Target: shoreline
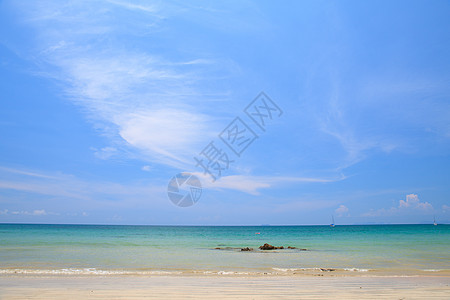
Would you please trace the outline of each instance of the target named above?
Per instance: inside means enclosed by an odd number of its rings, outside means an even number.
[[[163,299],[268,299],[272,297],[280,297],[284,299],[297,299],[301,298],[316,299],[447,299],[450,292],[450,276],[440,276],[395,277],[333,276],[314,277],[302,276],[191,276],[182,275],[178,276],[33,276],[0,276],[0,295],[2,299],[82,299],[86,298],[97,299],[128,299],[132,298]]]
[[[166,270],[144,269],[140,270],[130,269],[107,269],[85,268],[44,269],[20,269],[16,268],[0,269],[0,278],[13,276],[22,277],[66,277],[70,278],[79,276],[80,277],[150,277],[154,276],[195,277],[212,277],[216,276],[243,277],[310,277],[314,276],[331,277],[446,277],[450,278],[450,270],[446,269],[439,270],[393,269],[369,269],[347,268],[282,268],[274,267],[270,269],[260,270],[251,269],[253,270],[201,270],[188,270],[184,269],[174,270]]]

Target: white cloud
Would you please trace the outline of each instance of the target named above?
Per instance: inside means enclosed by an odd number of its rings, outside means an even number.
[[[55,215],[59,215],[58,213],[52,212],[47,212],[43,209],[39,209],[41,210],[25,211],[11,211],[11,214],[14,215],[25,215],[38,216]]]
[[[145,166],[142,166],[141,170],[144,171],[148,172],[151,171],[151,166],[147,165],[143,165]]]
[[[423,210],[432,209],[432,205],[430,203],[426,202],[420,202],[420,201],[417,195],[413,194],[410,194],[406,196],[406,200],[400,200],[399,203],[399,209],[404,208],[410,208]]]
[[[0,210],[0,215],[4,214],[3,215],[9,214],[8,213],[8,209],[3,209],[5,210]]]
[[[166,159],[165,162],[169,164],[170,159],[174,161],[182,162],[187,165],[192,164],[192,156],[195,152],[196,146],[205,136],[212,135],[207,127],[207,117],[198,113],[194,113],[182,110],[174,109],[158,109],[158,110],[135,113],[123,116],[123,120],[119,121],[119,135],[131,145],[143,152],[159,158],[159,161]]]
[[[374,217],[383,216],[390,216],[403,213],[425,213],[433,211],[433,206],[428,202],[421,202],[417,194],[413,194],[406,195],[405,200],[399,200],[398,207],[392,207],[388,209],[382,208],[376,210],[372,209],[368,212],[363,214],[362,216]]]
[[[450,211],[450,206],[444,204],[443,206],[442,204],[442,209],[444,212],[449,211]]]
[[[344,205],[340,205],[335,211],[338,216],[348,215],[349,209]]]
[[[37,216],[42,215],[47,215],[47,212],[43,209],[39,210],[34,210],[32,213],[32,215],[39,215]]]

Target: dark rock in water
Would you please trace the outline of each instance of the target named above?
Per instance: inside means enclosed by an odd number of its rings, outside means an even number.
[[[265,243],[264,245],[259,247],[259,249],[264,250],[271,250],[280,249],[284,249],[284,247],[282,246],[278,247]]]
[[[324,272],[329,272],[334,271],[337,269],[327,268],[320,268],[320,270]]]
[[[247,248],[241,248],[241,251],[253,251],[253,248],[245,247]]]
[[[308,251],[308,249],[304,248],[299,248],[291,246],[288,246],[287,249],[296,249],[300,251]]]
[[[259,247],[259,249],[264,250],[271,250],[275,249],[275,247],[269,244],[265,243],[264,245]]]
[[[307,251],[307,249],[294,247],[293,246],[289,246],[286,248],[283,246],[279,246],[279,247],[271,245],[267,243],[263,244],[265,245],[259,247],[260,250],[268,250],[285,249],[297,249],[301,251]]]

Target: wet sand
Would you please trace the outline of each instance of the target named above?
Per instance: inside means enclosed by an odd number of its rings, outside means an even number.
[[[149,276],[23,276],[0,276],[0,299],[150,299],[272,299],[276,297],[280,299],[450,299],[450,277],[444,276],[422,276],[400,277],[384,276],[380,277],[368,276],[328,276],[318,277],[296,276]]]

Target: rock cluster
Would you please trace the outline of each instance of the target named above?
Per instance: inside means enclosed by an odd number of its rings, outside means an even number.
[[[266,243],[258,248],[261,250],[268,250],[287,249],[296,249],[302,251],[307,251],[307,249],[294,247],[293,246],[289,246],[285,248],[284,246],[274,246],[267,243]],[[213,249],[220,250],[239,250],[240,248],[240,251],[252,251],[255,249],[248,247],[241,248],[225,247],[217,247]]]
[[[241,248],[241,251],[253,251],[253,248],[245,247],[247,248]]]
[[[284,247],[282,246],[277,247],[269,244],[267,243],[263,244],[265,245],[259,247],[260,250],[271,250],[280,249],[284,249]]]
[[[286,247],[289,249],[297,249],[301,251],[307,251],[307,249],[303,248],[299,248],[291,246]]]

